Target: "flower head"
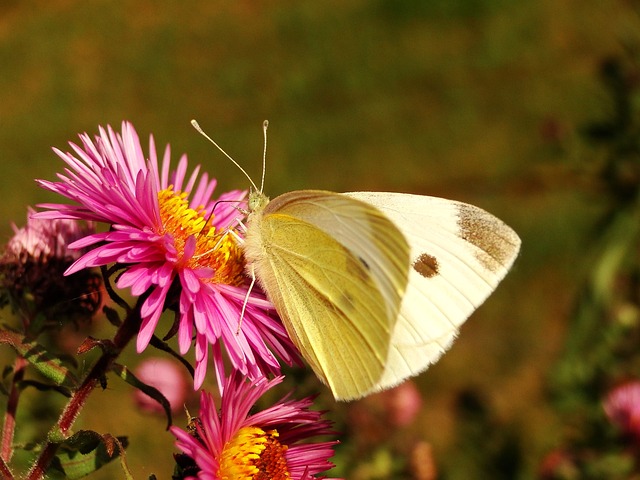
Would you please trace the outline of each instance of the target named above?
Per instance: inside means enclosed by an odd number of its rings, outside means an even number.
[[[108,224],[108,231],[89,235],[71,244],[73,248],[93,247],[69,268],[68,274],[90,267],[115,263],[125,267],[116,284],[119,288],[130,288],[134,295],[149,294],[141,308],[142,323],[137,340],[137,351],[143,351],[151,340],[163,310],[168,307],[178,313],[177,335],[180,353],[187,353],[195,337],[196,366],[194,384],[198,389],[204,379],[211,344],[217,371],[223,371],[223,344],[233,366],[251,378],[257,378],[266,373],[279,373],[279,364],[273,351],[289,364],[297,359],[296,351],[280,321],[272,313],[272,306],[258,290],[252,290],[248,298],[244,317],[240,323],[241,310],[247,295],[242,250],[229,230],[235,228],[238,208],[245,205],[246,191],[232,191],[213,199],[216,182],[205,174],[199,175],[199,166],[187,177],[187,156],[181,157],[176,170],[170,172],[170,149],[167,145],[160,165],[152,136],[149,143],[149,158],[145,157],[136,132],[131,124],[123,122],[121,135],[110,128],[102,129],[93,141],[86,133],[80,136],[82,146],[70,144],[73,154],[53,149],[68,165],[58,182],[39,180],[40,186],[74,200],[76,204],[40,204],[49,211],[37,214],[39,218],[83,219]]]
[[[617,426],[626,434],[640,442],[640,381],[632,381],[619,385],[610,391],[604,401],[603,405],[605,412],[611,423]]]
[[[96,231],[91,223],[83,225],[73,220],[53,220],[33,218],[34,210],[29,207],[26,227],[19,228],[13,224],[14,235],[9,241],[0,256],[0,297],[3,303],[11,303],[16,311],[20,311],[25,322],[31,324],[36,315],[40,315],[45,322],[36,322],[37,328],[50,324],[59,326],[64,318],[76,322],[90,319],[99,309],[102,303],[102,288],[101,277],[98,273],[86,270],[65,278],[63,274],[75,260],[80,257],[83,251],[69,249],[69,244]]]
[[[190,433],[174,426],[170,430],[176,437],[176,446],[196,463],[197,478],[211,480],[239,479],[244,480],[296,480],[317,478],[317,474],[333,467],[329,459],[333,454],[334,441],[307,443],[311,437],[331,434],[330,423],[321,419],[322,412],[309,410],[314,399],[308,398],[298,401],[290,400],[286,397],[268,409],[253,414],[249,413],[260,396],[272,387],[281,382],[282,376],[269,381],[265,378],[249,382],[235,370],[225,383],[221,396],[221,407],[217,409],[213,396],[203,391],[201,395],[200,414]]]

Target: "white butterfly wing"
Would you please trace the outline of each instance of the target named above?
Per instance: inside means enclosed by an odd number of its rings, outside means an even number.
[[[374,192],[352,192],[345,195],[373,205],[385,214],[404,235],[409,244],[411,253],[411,265],[408,284],[401,305],[399,317],[392,335],[390,351],[383,375],[373,390],[380,390],[394,386],[408,377],[416,375],[433,363],[448,349],[458,332],[459,327],[480,304],[488,297],[508,271],[517,256],[520,246],[520,239],[512,229],[492,215],[477,207],[463,203],[434,197],[396,193]]]

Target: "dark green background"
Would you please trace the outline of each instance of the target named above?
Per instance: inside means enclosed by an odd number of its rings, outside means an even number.
[[[596,75],[603,57],[620,54],[624,45],[640,40],[640,22],[630,2],[583,0],[454,0],[228,1],[3,1],[0,7],[0,235],[8,240],[12,220],[22,225],[27,205],[56,198],[35,187],[34,178],[53,179],[63,164],[50,150],[108,123],[117,127],[124,118],[133,122],[144,141],[151,132],[159,144],[171,143],[174,160],[183,152],[219,179],[222,190],[248,186],[241,173],[188,125],[192,117],[257,179],[260,174],[263,119],[270,121],[266,192],[272,196],[291,189],[392,190],[456,198],[482,206],[512,225],[523,238],[523,250],[514,270],[486,305],[463,327],[459,341],[440,363],[418,379],[426,403],[417,423],[401,435],[431,441],[439,464],[457,464],[450,478],[473,478],[456,458],[451,403],[454,392],[472,385],[484,392],[502,420],[522,427],[531,473],[542,455],[556,441],[558,421],[541,400],[545,376],[562,343],[563,321],[577,284],[588,267],[582,260],[584,231],[597,208],[583,196],[571,171],[585,153],[575,131],[586,121],[607,111],[608,105]],[[128,401],[129,387],[113,380],[105,393],[96,392],[77,426],[131,437],[129,464],[140,479],[153,472],[166,479],[171,466],[172,436],[162,431],[162,420],[143,419]],[[119,475],[112,465],[105,479]],[[119,406],[105,415],[104,405]]]

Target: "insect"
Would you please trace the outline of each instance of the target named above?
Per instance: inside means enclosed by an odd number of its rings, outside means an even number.
[[[520,239],[514,231],[500,220],[480,208],[460,202],[433,197],[400,193],[374,192],[337,193],[319,190],[302,190],[285,193],[270,201],[252,181],[253,188],[249,198],[245,237],[243,243],[248,275],[259,284],[275,307],[290,337],[321,381],[328,385],[337,400],[352,400],[394,386],[426,369],[450,347],[464,321],[488,297],[511,267],[519,251]]]

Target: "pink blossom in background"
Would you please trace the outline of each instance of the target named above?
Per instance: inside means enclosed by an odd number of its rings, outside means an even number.
[[[171,409],[174,413],[182,410],[189,394],[192,390],[188,385],[185,368],[176,361],[164,358],[149,358],[140,363],[136,368],[134,373],[139,380],[148,385],[154,387],[162,393],[170,403]],[[143,410],[160,414],[164,413],[162,406],[155,400],[136,388],[134,396],[137,405]]]
[[[44,262],[56,259],[76,260],[82,255],[83,251],[70,249],[69,245],[75,241],[95,232],[95,227],[92,223],[82,224],[73,220],[44,220],[32,217],[37,212],[28,206],[27,222],[26,226],[20,228],[13,224],[14,235],[6,245],[4,255],[19,258],[30,258]]]
[[[604,411],[611,422],[622,430],[626,434],[632,437],[638,442],[640,439],[640,381],[635,380],[620,385],[612,389],[607,395],[603,403]]]
[[[87,270],[65,278],[64,271],[86,251],[73,249],[69,246],[79,239],[95,233],[95,228],[92,222],[86,223],[68,219],[46,219],[34,218],[35,211],[29,207],[26,226],[20,227],[13,225],[14,234],[0,253],[0,291],[1,303],[11,303],[14,310],[19,311],[24,322],[28,324],[31,319],[42,313],[41,327],[48,325],[58,327],[66,320],[70,320],[75,324],[90,320],[101,308],[104,301],[102,279],[100,273]]]
[[[542,460],[539,467],[538,475],[541,480],[554,480],[566,478],[567,479],[573,478],[577,479],[580,478],[580,470],[576,464],[572,454],[561,449],[557,449],[548,453]]]
[[[416,385],[413,381],[409,380],[386,392],[382,392],[386,401],[389,417],[391,424],[397,427],[403,427],[411,424],[415,420],[421,409],[423,404],[422,397]]]
[[[363,398],[349,406],[349,414],[346,420],[351,430],[361,432],[358,437],[364,448],[371,448],[387,441],[392,434],[412,424],[420,413],[423,403],[420,392],[413,381],[408,380],[395,387]]]

